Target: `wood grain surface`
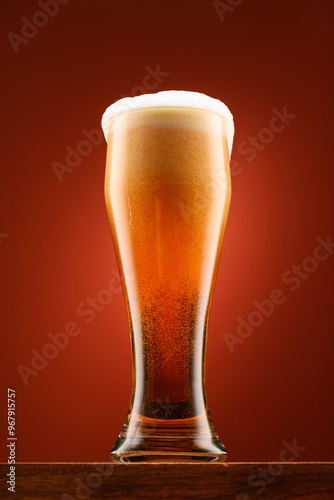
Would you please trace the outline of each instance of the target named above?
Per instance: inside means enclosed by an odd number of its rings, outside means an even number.
[[[334,499],[334,463],[268,463],[176,464],[170,463],[140,464],[86,463],[16,463],[16,493],[9,492],[7,483],[9,468],[8,464],[0,464],[0,500],[7,498],[29,500],[42,499],[80,500],[113,498],[118,499],[203,499],[229,499],[242,500],[267,498],[276,499],[295,499],[330,500]]]

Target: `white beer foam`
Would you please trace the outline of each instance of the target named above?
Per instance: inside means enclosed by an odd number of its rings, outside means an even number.
[[[222,116],[225,121],[228,147],[230,158],[231,154],[234,134],[234,126],[233,117],[227,106],[219,100],[202,93],[187,91],[181,91],[172,90],[149,94],[145,94],[133,97],[128,97],[120,99],[107,108],[102,117],[102,127],[106,141],[108,142],[108,138],[111,121],[113,117],[124,112],[140,109],[163,107],[180,107],[191,108],[209,111]]]

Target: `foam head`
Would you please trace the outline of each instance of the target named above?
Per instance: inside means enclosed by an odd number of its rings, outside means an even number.
[[[219,115],[224,119],[226,127],[226,134],[229,151],[229,155],[231,156],[234,132],[234,126],[233,117],[227,106],[219,100],[208,96],[202,93],[187,91],[178,91],[173,90],[169,91],[164,91],[153,94],[145,94],[133,97],[127,97],[119,100],[107,108],[102,118],[102,128],[107,142],[111,122],[113,117],[124,112],[141,109],[150,108],[173,107],[180,107],[198,109],[212,112]]]

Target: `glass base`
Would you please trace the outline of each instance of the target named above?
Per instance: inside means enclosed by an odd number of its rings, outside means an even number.
[[[162,420],[149,418],[137,415],[128,427],[125,425],[111,452],[111,459],[115,462],[209,462],[224,461],[227,455],[225,447],[221,442],[211,422],[206,419],[206,413],[199,416],[186,419]]]
[[[113,462],[133,463],[144,462],[173,462],[177,463],[194,462],[220,462],[225,461],[227,454],[225,449],[222,445],[222,449],[217,448],[217,452],[213,452],[209,453],[204,450],[193,449],[186,452],[177,451],[177,449],[170,451],[161,450],[157,451],[149,450],[137,450],[121,451],[122,445],[124,443],[124,439],[119,438],[116,443],[111,453],[111,458]],[[220,444],[219,439],[217,444]]]

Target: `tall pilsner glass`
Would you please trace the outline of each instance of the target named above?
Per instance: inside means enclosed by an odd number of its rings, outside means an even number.
[[[120,100],[108,108],[103,116],[102,125],[108,142],[105,184],[105,198],[125,297],[131,337],[133,369],[133,385],[129,410],[122,430],[112,450],[112,460],[125,462],[154,461],[212,461],[225,459],[226,451],[217,434],[210,416],[205,391],[205,356],[207,329],[214,287],[231,195],[229,161],[234,131],[232,115],[222,102],[199,93],[179,91],[167,91]]]

